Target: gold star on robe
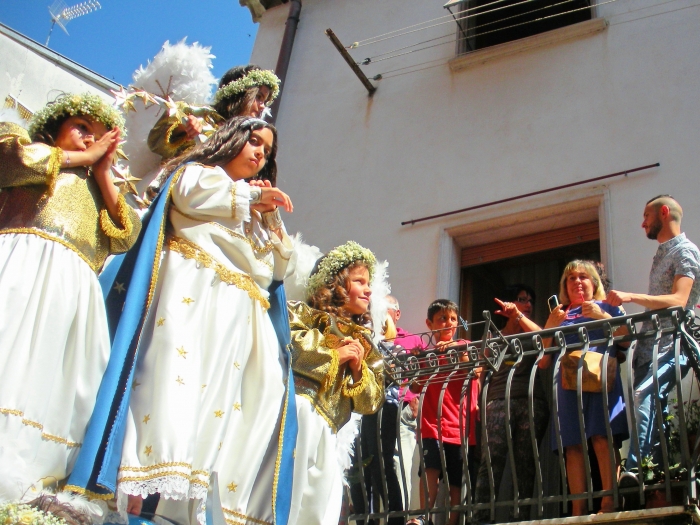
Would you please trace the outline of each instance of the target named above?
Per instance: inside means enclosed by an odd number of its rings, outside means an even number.
[[[157,320],[157,326],[160,327],[164,325],[166,320],[165,318],[161,317]]]
[[[117,293],[121,294],[121,293],[126,291],[124,284],[125,283],[120,283],[115,281],[115,285],[114,285],[113,289],[117,291]]]
[[[143,419],[143,423],[146,424],[150,421],[150,415],[148,414],[146,414]]]
[[[150,446],[146,446],[144,452],[149,457],[152,452],[152,447]]]
[[[184,348],[184,346],[181,347],[176,349],[180,357],[183,357],[183,359],[186,359],[186,355],[187,353]]]
[[[187,297],[183,297],[182,302],[183,303],[187,304],[188,306],[195,301],[194,300],[194,299]]]
[[[135,381],[132,384],[132,390],[135,391],[137,387],[141,385],[137,380],[133,380]]]
[[[218,410],[214,412],[215,417],[218,418],[222,418],[223,414],[224,416],[224,411]]]
[[[181,385],[183,385],[185,384],[183,379],[179,376],[178,376],[176,380],[177,383]]]
[[[237,402],[233,404],[233,406],[234,410],[239,411],[241,410],[241,404],[238,402]]]
[[[205,389],[207,385],[206,384],[202,384],[201,389],[203,390]]]
[[[236,492],[237,488],[237,484],[236,484],[232,482],[227,485],[229,492]]]
[[[236,369],[240,370],[241,366],[236,360],[234,363],[234,365],[236,368]]]

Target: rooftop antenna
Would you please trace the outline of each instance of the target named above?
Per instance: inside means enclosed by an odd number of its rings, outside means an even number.
[[[52,19],[51,26],[46,42],[45,46],[48,46],[52,31],[56,23],[68,35],[65,25],[71,20],[87,14],[101,8],[100,3],[96,0],[88,0],[69,7],[68,8],[63,0],[56,0],[49,10]]]

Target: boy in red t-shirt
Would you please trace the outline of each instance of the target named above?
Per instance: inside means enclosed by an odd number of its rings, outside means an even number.
[[[465,385],[464,375],[460,373],[460,377],[449,382],[444,395],[441,410],[441,417],[438,424],[439,400],[442,389],[443,382],[437,378],[428,385],[423,401],[421,413],[420,429],[428,491],[428,506],[432,507],[435,503],[439,486],[439,480],[443,478],[440,444],[444,450],[446,467],[449,485],[451,505],[459,505],[463,469],[462,436],[468,431],[469,455],[469,470],[476,472],[476,456],[475,451],[476,439],[476,422],[478,411],[479,382],[477,378],[472,379]],[[452,341],[459,323],[458,308],[454,302],[444,299],[437,299],[428,308],[426,323],[427,327],[434,332],[435,343],[435,351],[439,353],[447,352],[450,347],[467,344],[466,340]],[[424,515],[411,520],[406,524],[425,525],[430,523]],[[461,393],[464,386],[469,388],[462,401],[462,428],[460,428],[460,403]],[[424,484],[420,483],[421,507],[425,508],[426,503]],[[418,382],[411,386],[415,392],[421,392],[425,382]],[[458,513],[452,512],[450,516],[450,523],[454,525],[458,519]],[[463,355],[462,360],[467,361],[467,356]],[[441,365],[444,358],[440,358]]]

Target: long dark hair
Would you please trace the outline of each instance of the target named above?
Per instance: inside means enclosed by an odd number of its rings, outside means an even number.
[[[252,87],[245,91],[219,101],[213,106],[217,113],[227,120],[233,117],[243,115],[247,115],[259,91],[259,87]],[[228,84],[237,80],[243,77],[251,71],[256,70],[262,70],[259,66],[253,64],[244,66],[237,66],[228,70],[222,77],[219,83],[218,88],[220,89]]]
[[[312,308],[330,313],[338,317],[348,319],[347,312],[343,309],[349,300],[349,296],[350,280],[349,275],[352,270],[357,267],[367,267],[362,261],[357,261],[341,269],[334,277],[330,285],[321,286],[308,298],[307,302]],[[372,319],[369,311],[359,315],[353,315],[349,317],[353,322],[361,326],[370,326]],[[317,262],[317,264],[312,275],[318,270],[318,265],[322,259]]]
[[[276,163],[277,141],[277,132],[273,125],[262,120],[249,117],[235,117],[223,123],[204,143],[198,145],[166,163],[160,176],[159,185],[173,172],[181,165],[190,162],[196,162],[207,165],[223,165],[239,155],[250,138],[252,131],[267,128],[273,132],[273,143],[264,167],[254,178],[260,180],[269,180],[272,186],[276,186],[276,178],[277,170]]]

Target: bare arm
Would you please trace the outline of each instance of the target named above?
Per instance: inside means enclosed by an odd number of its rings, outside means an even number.
[[[501,301],[500,299],[494,297],[494,301],[500,306],[500,309],[495,311],[496,314],[509,318],[506,328],[502,331],[504,335],[510,335],[522,332],[532,332],[541,330],[541,327],[523,314],[522,314],[514,303]]]
[[[559,304],[556,308],[552,310],[544,328],[545,329],[556,327],[560,326],[566,317],[566,313],[563,309],[563,305]],[[548,354],[545,354],[538,364],[539,369],[545,369],[551,366],[552,353]],[[545,348],[551,345],[552,341],[552,338],[543,339],[543,344]]]
[[[101,193],[107,210],[111,218],[114,222],[119,223],[119,215],[117,207],[117,203],[119,191],[112,181],[111,170],[114,160],[114,155],[118,146],[120,134],[118,128],[107,134],[90,148],[85,152],[74,152],[86,154],[93,148],[99,144],[106,144],[105,150],[100,159],[93,163],[93,174]],[[106,136],[108,139],[104,140]]]
[[[652,310],[680,306],[685,307],[687,303],[694,280],[687,276],[681,275],[676,275],[674,281],[671,294],[654,296],[650,295],[625,292],[610,290],[605,301],[614,306],[620,306],[621,304],[631,302]]]

